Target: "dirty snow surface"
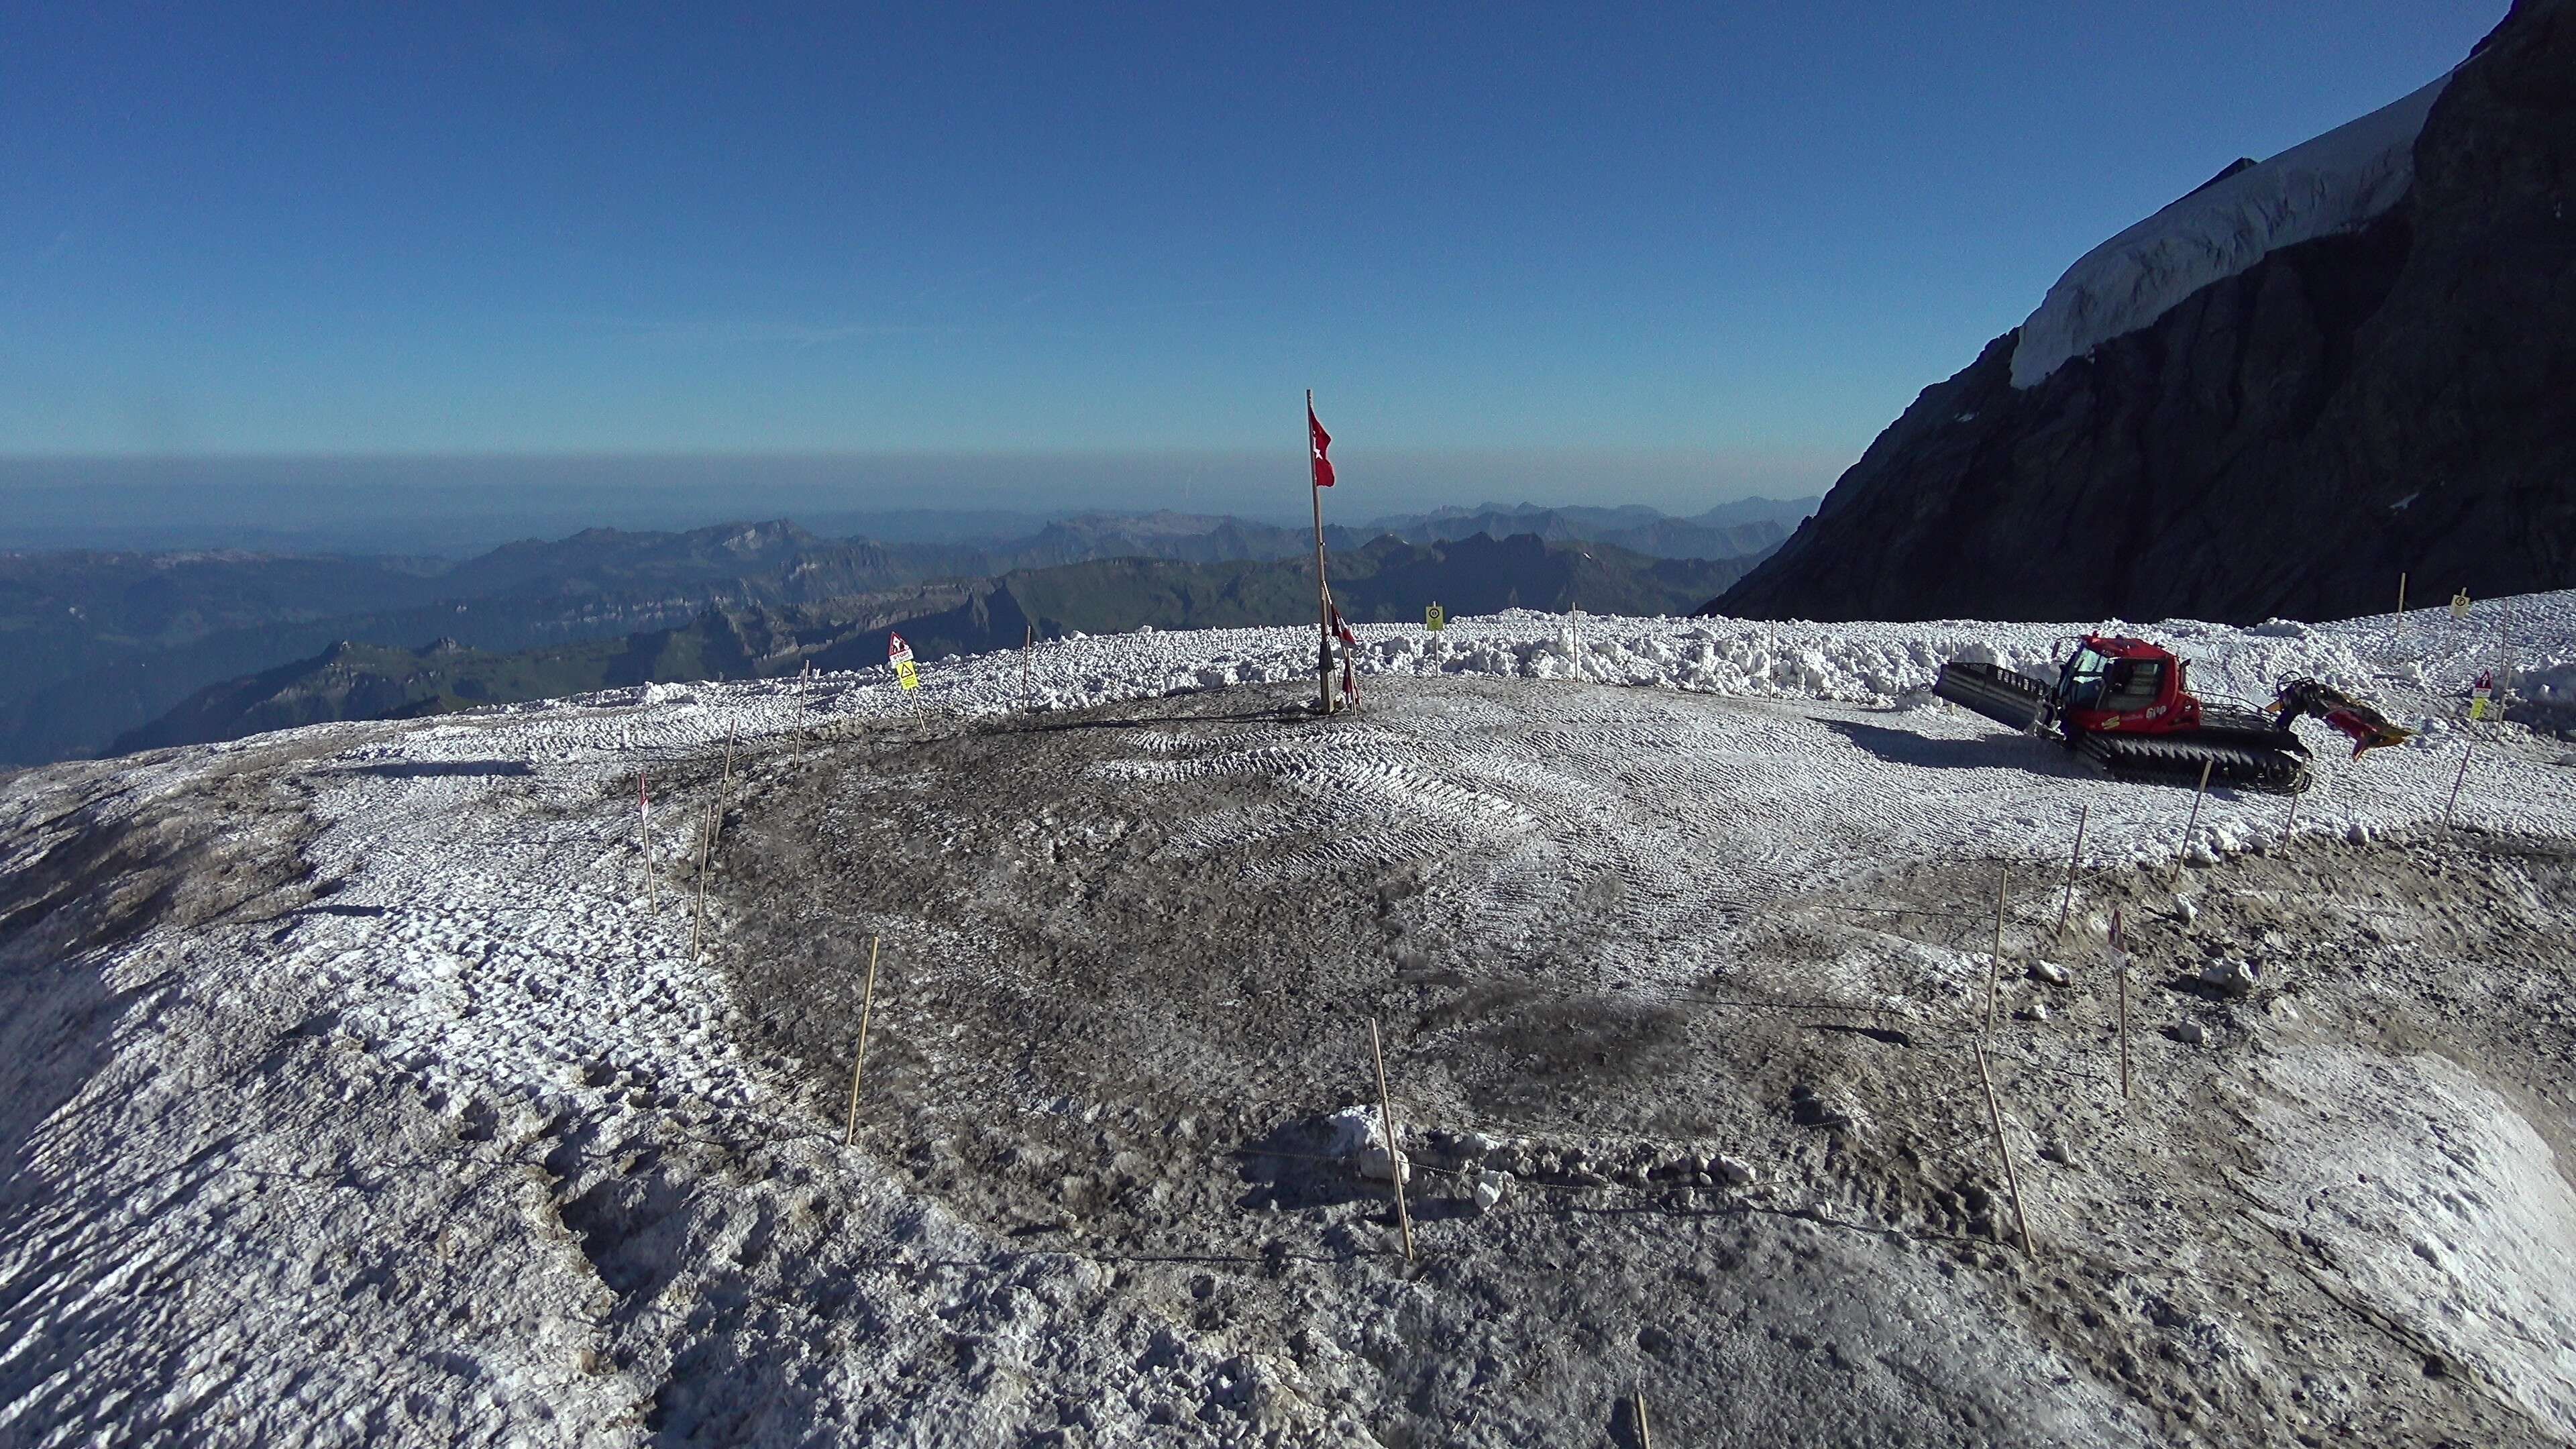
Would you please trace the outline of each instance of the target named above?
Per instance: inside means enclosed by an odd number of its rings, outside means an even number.
[[[421,722],[333,725],[0,780],[0,1443],[814,1444],[1784,1444],[2554,1444],[2576,1436],[2576,1198],[2569,1186],[2575,772],[2576,594],[2481,602],[2463,619],[2144,628],[2192,658],[2200,692],[2258,697],[2292,674],[2356,690],[2424,734],[2355,763],[2318,730],[2319,786],[2298,800],[2124,785],[1925,696],[1938,661],[1963,654],[2040,670],[2075,625],[1804,625],[1528,615],[1362,630],[1363,709],[1309,714],[1311,635],[1292,630],[1075,637],[1020,655],[926,662],[915,693],[883,676],[648,689]],[[2462,726],[2459,696],[2509,665],[2516,723]],[[2133,963],[2124,991],[2103,944],[2116,911]]]

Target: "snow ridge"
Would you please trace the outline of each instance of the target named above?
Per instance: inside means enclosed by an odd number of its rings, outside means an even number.
[[[2451,78],[2447,75],[2391,104],[2175,201],[2087,253],[2062,276],[2023,325],[2010,368],[2013,386],[2026,390],[2105,341],[2149,325],[2200,288],[2246,271],[2276,249],[2359,227],[2401,200],[2413,180],[2413,147],[2431,107]]]

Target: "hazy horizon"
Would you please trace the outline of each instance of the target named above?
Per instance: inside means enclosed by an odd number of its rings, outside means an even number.
[[[462,555],[526,537],[558,537],[590,527],[667,530],[786,517],[828,533],[834,516],[877,514],[1054,516],[1095,511],[1218,513],[1289,525],[1308,519],[1303,462],[1294,450],[987,454],[153,457],[0,458],[0,550],[229,548]],[[1343,481],[1324,497],[1328,521],[1356,525],[1387,516],[1490,503],[1598,507],[1637,505],[1684,517],[1748,497],[1801,498],[1823,493],[1847,460],[1781,458],[1726,461],[1678,453],[1512,450],[1375,453],[1335,447]]]

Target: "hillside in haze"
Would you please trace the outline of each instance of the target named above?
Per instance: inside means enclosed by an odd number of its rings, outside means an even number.
[[[542,650],[688,626],[710,610],[739,613],[837,603],[833,617],[903,618],[948,607],[966,582],[1111,557],[1203,563],[1311,558],[1312,532],[1224,516],[1168,513],[1067,515],[1002,538],[986,531],[1027,517],[873,516],[906,539],[825,538],[791,521],[723,524],[676,533],[589,529],[561,539],[512,543],[468,559],[283,555],[223,551],[0,553],[0,766],[96,754],[208,685],[304,662],[342,642],[408,651],[440,638],[485,653]],[[1566,519],[1603,523],[1661,557],[1687,547],[1722,547],[1746,555],[1775,543],[1804,504],[1753,500],[1683,521],[1647,510],[1482,508],[1478,527],[1566,538]],[[1395,518],[1417,541],[1473,534],[1454,518]],[[1328,527],[1336,551],[1355,551],[1389,529]]]
[[[340,640],[311,657],[205,687],[114,742],[115,752],[224,739],[336,719],[401,718],[648,683],[750,678],[873,668],[886,664],[889,632],[901,632],[923,660],[1016,647],[1032,628],[1040,638],[1159,629],[1269,626],[1311,617],[1315,603],[1311,555],[1274,560],[1103,559],[816,605],[708,611],[682,624],[621,637],[507,652],[468,648],[450,637],[416,649]],[[1499,540],[1481,535],[1418,545],[1387,536],[1334,556],[1335,598],[1348,619],[1361,623],[1419,623],[1433,601],[1462,616],[1516,608],[1640,615],[1677,614],[1742,573],[1752,560],[1660,560],[1606,545],[1555,543],[1527,534]]]
[[[2576,583],[2576,0],[2524,0],[2452,76],[2267,162],[2238,164],[2077,262],[2025,325],[1994,340],[1970,367],[1926,390],[1839,481],[1818,512],[1772,559],[1708,606],[1716,614],[1827,619],[2329,618],[2391,608],[2405,573],[2418,600],[2546,589]]]

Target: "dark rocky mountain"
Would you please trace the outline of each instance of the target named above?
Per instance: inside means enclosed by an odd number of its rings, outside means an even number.
[[[2357,227],[2281,247],[2192,293],[2144,327],[2102,340],[2026,387],[2015,387],[2013,359],[2027,328],[1997,337],[1971,366],[1923,393],[1842,477],[1817,513],[1766,563],[1707,606],[1728,615],[1833,619],[2333,618],[2393,608],[2402,571],[2419,597],[2498,594],[2576,585],[2576,0],[2521,0],[2439,92],[2412,143],[2412,181],[2401,198]],[[2232,167],[2200,191],[2256,181],[2262,170]]]

